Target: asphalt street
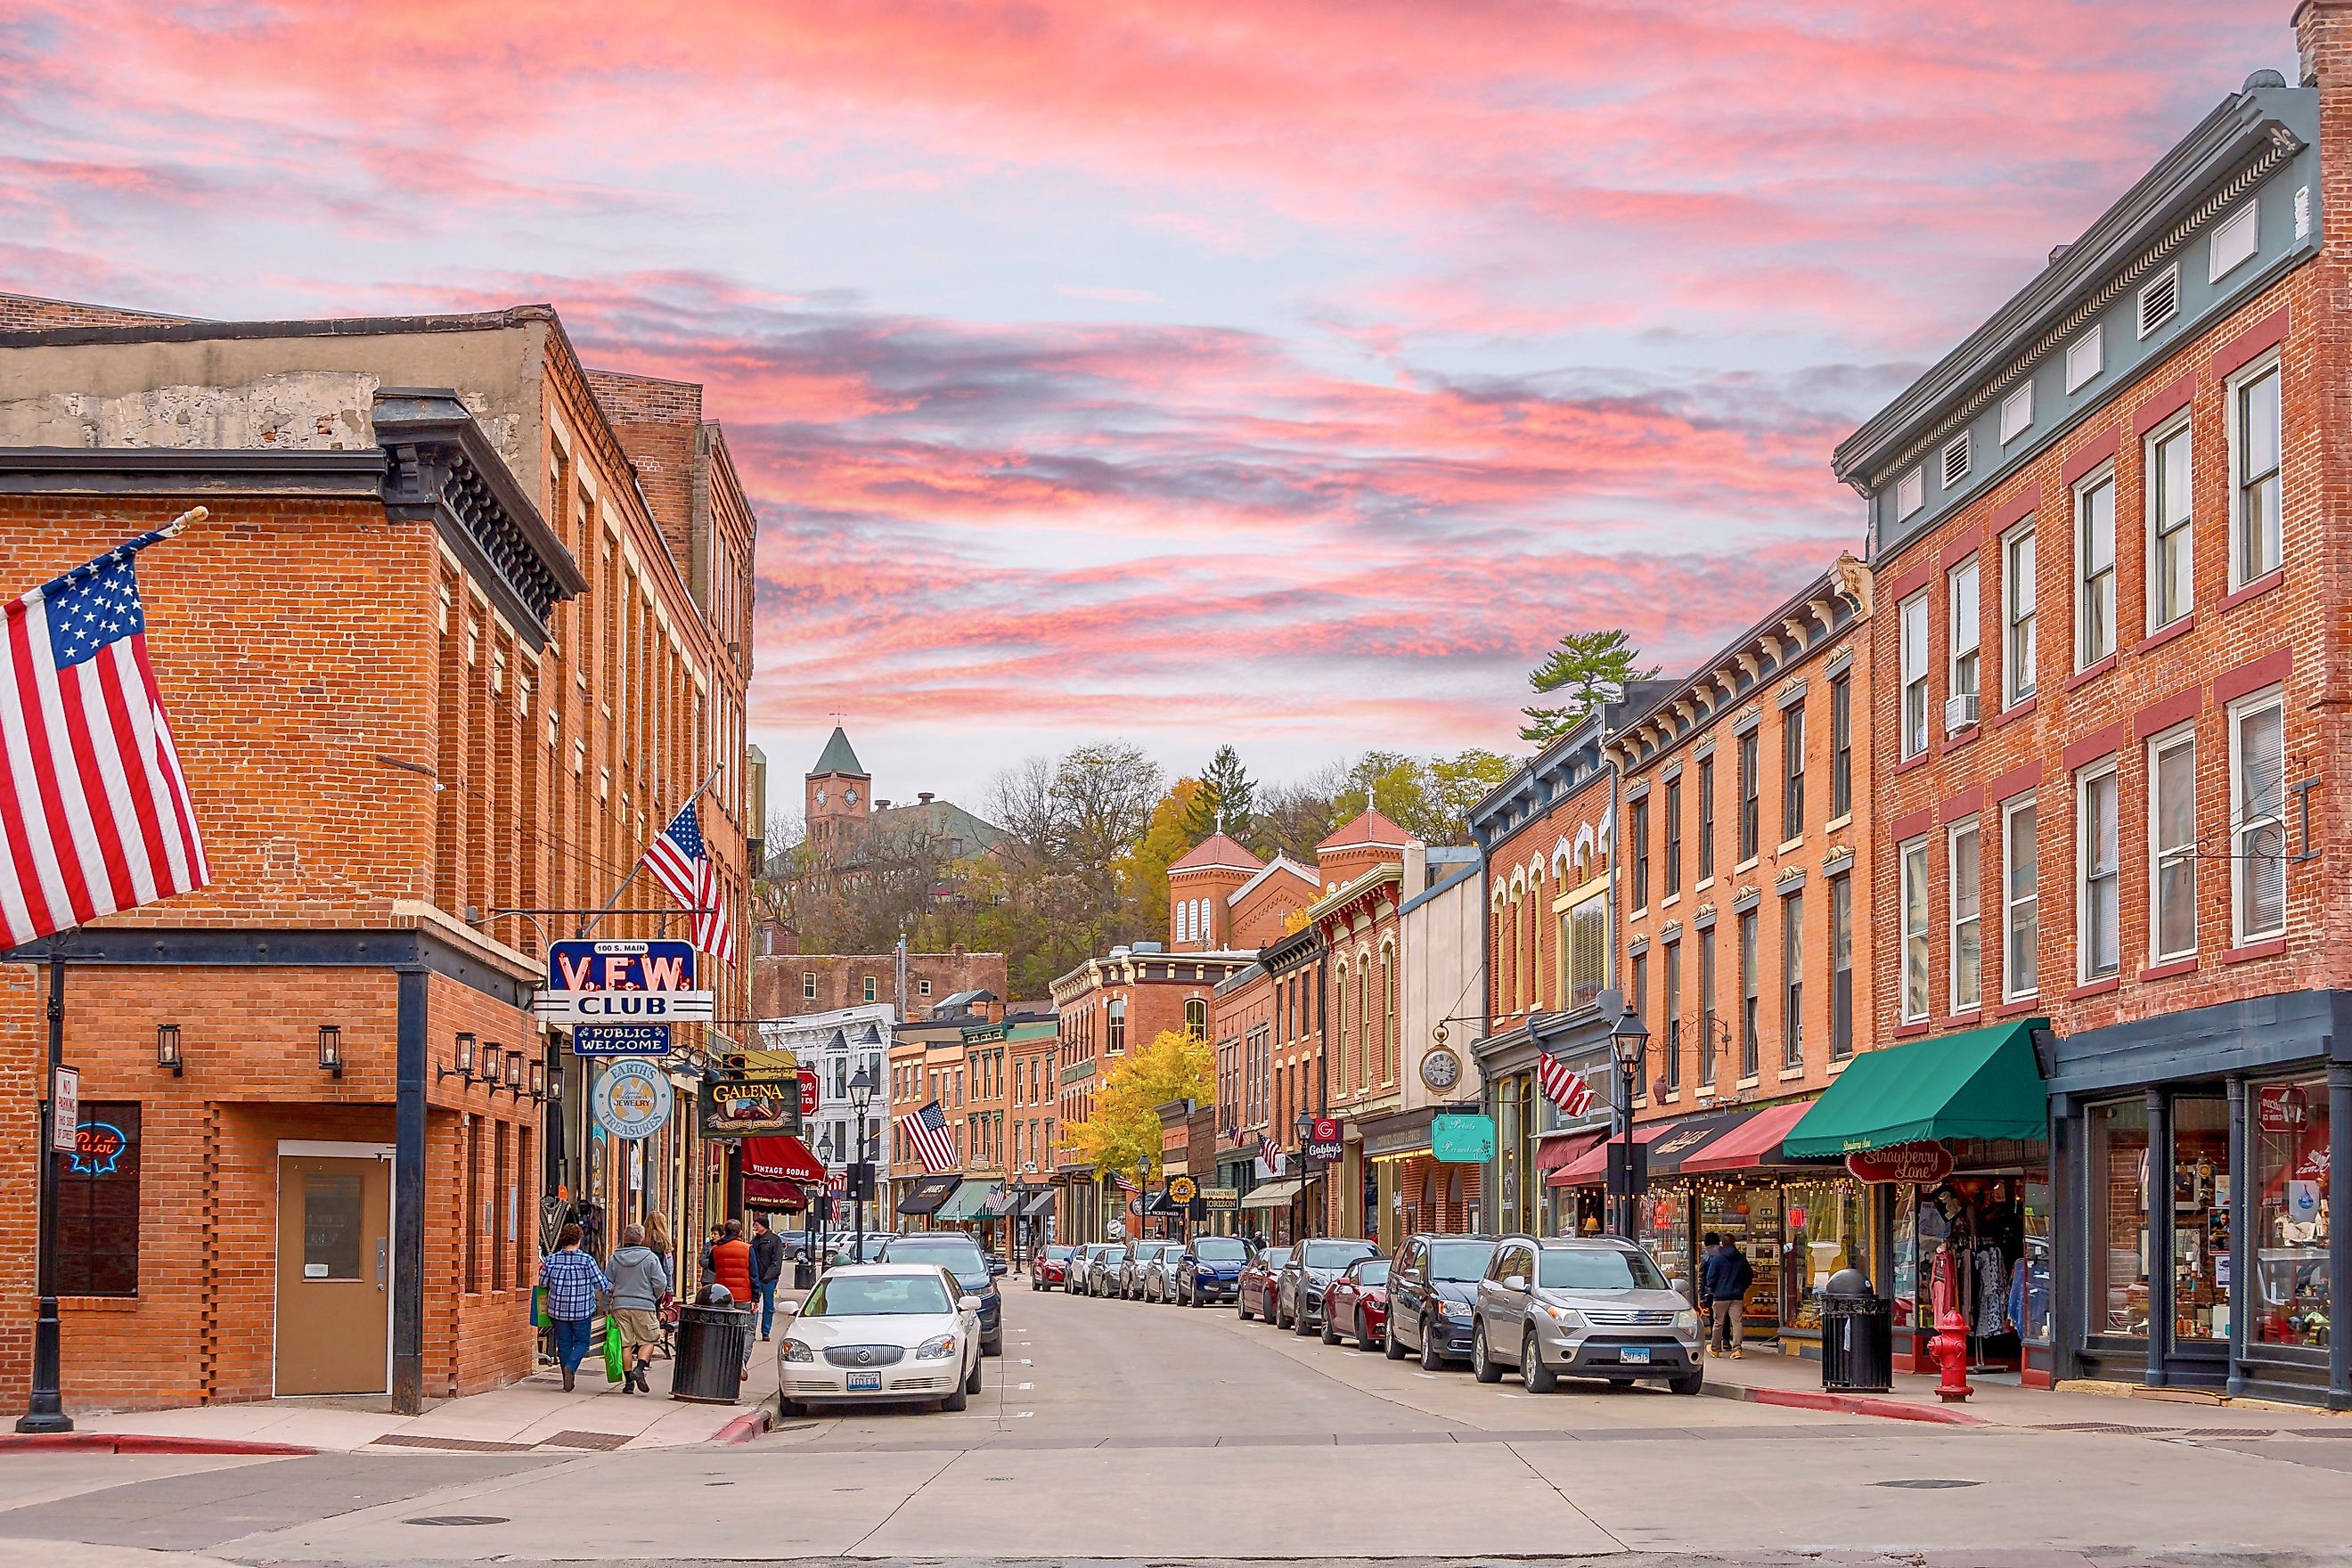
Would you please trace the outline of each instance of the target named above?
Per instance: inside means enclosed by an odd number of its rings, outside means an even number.
[[[1821,1555],[2022,1568],[2086,1563],[2340,1561],[2352,1515],[2352,1422],[2315,1436],[2247,1438],[1933,1426],[1652,1392],[1578,1388],[1542,1396],[1243,1323],[1228,1309],[1195,1310],[1033,1294],[1019,1286],[1008,1295],[1006,1350],[967,1414],[881,1413],[799,1420],[746,1446],[553,1456],[394,1453],[241,1459],[49,1454],[0,1458],[0,1560],[61,1568],[175,1561],[328,1563],[800,1561],[845,1557],[960,1562],[1119,1560],[1175,1565],[1250,1560],[1464,1562],[1506,1556],[1773,1563]]]

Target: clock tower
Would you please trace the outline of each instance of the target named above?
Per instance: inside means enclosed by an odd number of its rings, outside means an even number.
[[[871,808],[870,792],[871,779],[856,754],[843,728],[836,725],[821,754],[804,780],[804,816],[809,841],[814,843],[836,836],[845,823],[862,819]]]

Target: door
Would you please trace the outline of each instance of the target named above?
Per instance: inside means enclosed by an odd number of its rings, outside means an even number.
[[[280,1157],[276,1338],[276,1391],[278,1395],[388,1393],[390,1293],[390,1157],[285,1155]]]

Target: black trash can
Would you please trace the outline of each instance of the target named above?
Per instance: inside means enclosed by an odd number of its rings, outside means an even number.
[[[1823,1288],[1822,1318],[1822,1387],[1832,1392],[1883,1393],[1892,1390],[1892,1303],[1872,1293],[1865,1276],[1848,1268],[1832,1277]]]
[[[810,1252],[804,1250],[795,1262],[794,1289],[803,1292],[813,1289],[815,1282],[816,1269],[815,1261]]]
[[[752,1311],[730,1305],[681,1304],[675,1336],[671,1397],[675,1399],[701,1403],[737,1404],[753,1331]]]

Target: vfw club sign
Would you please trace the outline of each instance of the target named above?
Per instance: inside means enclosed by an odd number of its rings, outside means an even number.
[[[690,942],[677,941],[573,941],[550,944],[547,984],[534,995],[533,1011],[540,1022],[554,1025],[659,1024],[708,1021],[712,1016],[713,992],[695,988],[695,951]]]

